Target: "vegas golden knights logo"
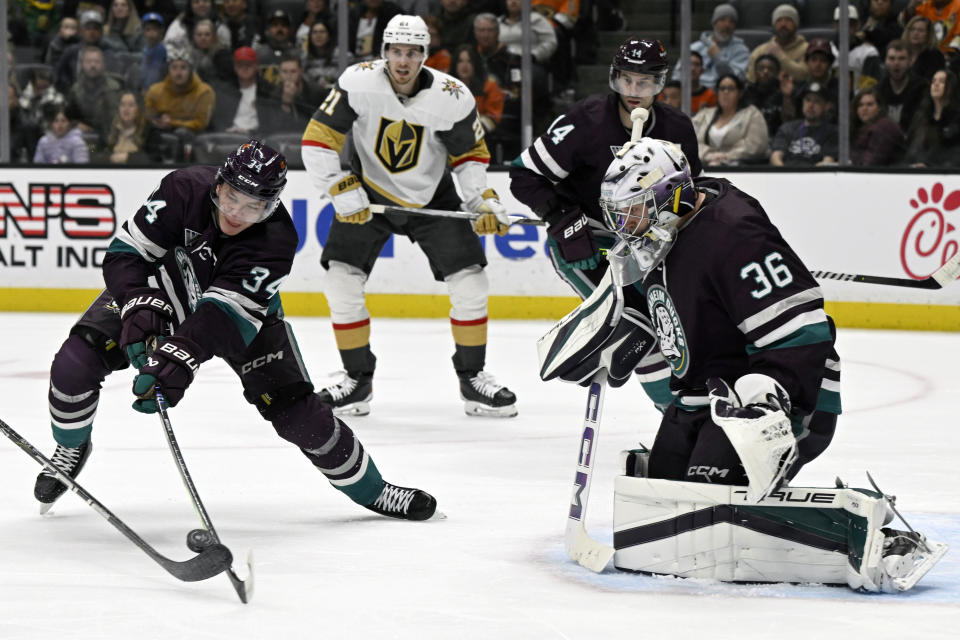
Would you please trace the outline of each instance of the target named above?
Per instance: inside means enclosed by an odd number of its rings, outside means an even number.
[[[376,143],[376,155],[386,169],[393,173],[398,173],[411,169],[417,165],[423,140],[423,126],[408,123],[404,120],[396,121],[381,117]]]

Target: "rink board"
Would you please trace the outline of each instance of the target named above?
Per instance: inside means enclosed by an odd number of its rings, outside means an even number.
[[[777,173],[729,173],[732,182],[758,199],[788,241],[812,269],[923,279],[960,248],[960,176],[927,174],[823,173]],[[0,189],[0,310],[31,311],[75,311],[84,309],[103,285],[100,267],[105,250],[120,224],[135,211],[166,172],[161,169],[3,169]],[[496,318],[556,318],[577,304],[568,287],[555,275],[545,251],[546,235],[544,227],[514,227],[505,237],[484,237],[491,291],[490,316]],[[955,283],[942,290],[930,291],[853,283],[823,282],[829,310],[842,326],[950,330],[960,327],[960,287]],[[327,197],[318,196],[303,171],[293,171],[283,198],[300,236],[297,258],[283,291],[285,309],[292,315],[328,315],[319,258],[334,211]],[[423,253],[405,238],[395,236],[387,243],[368,283],[368,305],[373,316],[414,317],[444,317],[449,309],[445,286],[433,280]],[[510,195],[508,174],[491,171],[489,180],[512,212],[530,214]]]

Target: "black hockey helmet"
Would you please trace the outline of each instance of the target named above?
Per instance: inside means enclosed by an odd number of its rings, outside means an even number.
[[[641,90],[644,95],[636,95],[632,97],[647,97],[658,94],[664,86],[669,65],[665,48],[659,40],[652,40],[633,37],[629,37],[619,48],[613,58],[609,73],[609,83],[612,90],[619,94],[624,94],[624,89],[618,81],[621,71],[650,75],[654,77],[652,89]]]
[[[253,198],[268,203],[259,221],[266,219],[276,208],[281,193],[286,185],[287,165],[284,155],[255,139],[242,144],[226,158],[216,175],[216,185],[226,183],[238,191]],[[214,198],[216,202],[216,192]]]

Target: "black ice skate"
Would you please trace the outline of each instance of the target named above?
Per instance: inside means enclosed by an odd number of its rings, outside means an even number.
[[[386,482],[379,496],[372,504],[365,505],[367,509],[384,516],[417,521],[428,520],[436,511],[436,501],[434,497],[420,489],[399,487]]]
[[[353,374],[345,373],[341,381],[322,390],[319,395],[322,402],[332,405],[334,414],[340,416],[364,416],[370,413],[370,402],[372,398],[372,374]]]
[[[518,412],[515,405],[516,395],[504,386],[497,383],[492,375],[484,371],[477,372],[457,373],[460,380],[460,394],[465,403],[465,413],[470,416],[499,417],[511,417],[516,416]]]
[[[60,471],[71,478],[76,478],[83,467],[92,449],[92,442],[89,438],[85,443],[75,448],[64,447],[58,444],[51,460]],[[46,513],[53,504],[67,489],[66,485],[61,482],[45,468],[37,477],[34,490],[35,498],[41,503],[40,514]]]

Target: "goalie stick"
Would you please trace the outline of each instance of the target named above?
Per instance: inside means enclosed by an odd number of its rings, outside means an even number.
[[[958,252],[928,277],[918,280],[907,278],[899,278],[856,274],[840,273],[818,270],[811,270],[811,273],[816,279],[846,281],[924,289],[940,289],[955,281],[960,275],[960,252]]]
[[[469,221],[474,221],[479,218],[481,214],[473,212],[420,208],[412,208],[397,206],[390,206],[378,204],[370,204],[370,209],[372,213],[383,214],[390,213],[411,214],[431,217],[444,217],[461,219]],[[515,214],[510,214],[511,221],[511,225],[523,225],[542,226],[546,224],[544,221],[537,218],[529,218]]]
[[[595,572],[602,572],[616,550],[590,537],[586,531],[585,524],[592,474],[599,434],[599,426],[606,384],[607,374],[605,369],[601,368],[592,378],[589,387],[584,420],[578,451],[577,465],[565,532],[565,548],[568,556],[582,566]]]
[[[195,556],[185,561],[175,561],[162,555],[146,542],[108,509],[74,480],[59,470],[51,461],[7,424],[0,419],[0,431],[32,458],[44,467],[127,538],[170,574],[181,581],[192,582],[208,579],[228,569],[232,562],[232,555],[228,548],[220,544],[208,546]]]
[[[219,546],[224,548],[204,506],[190,474],[178,444],[168,415],[166,399],[158,384],[155,388],[155,395],[158,411],[168,445],[175,462],[184,485],[190,497],[196,512],[208,533],[213,547]],[[227,576],[241,601],[246,604],[252,596],[253,582],[252,551],[247,555],[247,579],[242,581],[232,567],[232,561],[226,568]]]

